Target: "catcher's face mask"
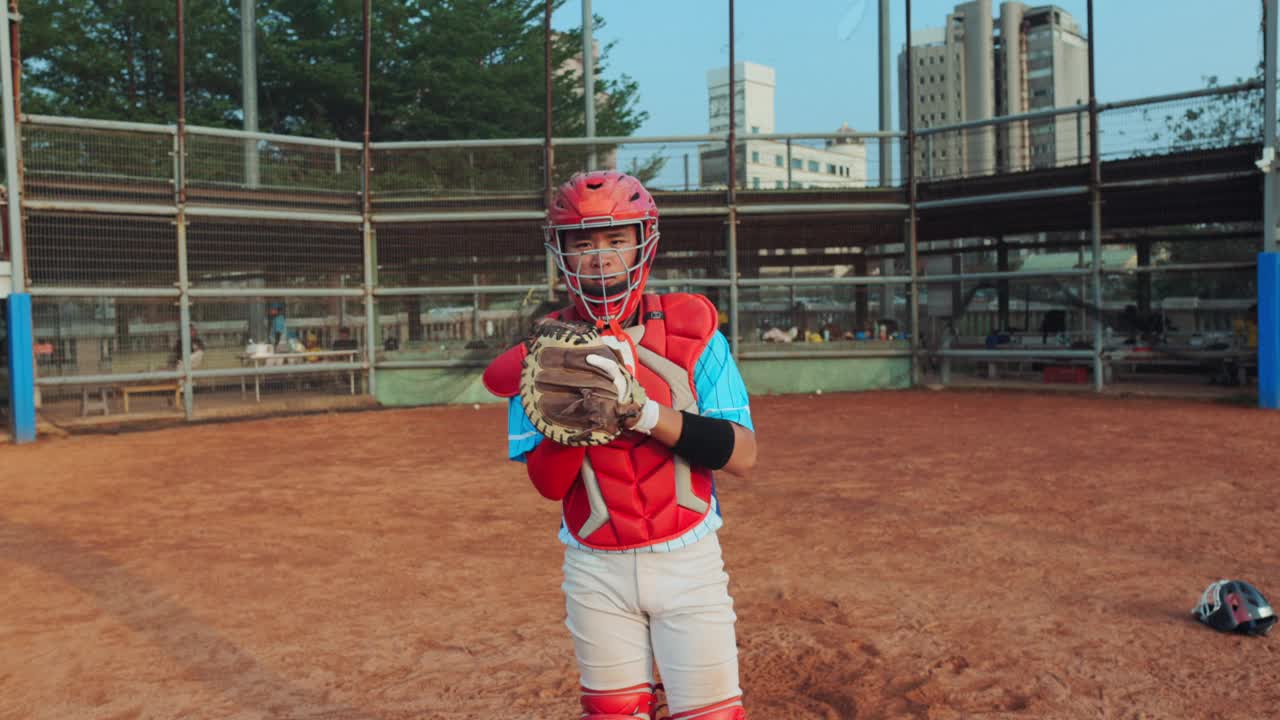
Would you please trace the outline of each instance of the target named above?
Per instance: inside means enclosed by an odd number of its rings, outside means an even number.
[[[1229,632],[1235,631],[1255,635],[1265,635],[1277,621],[1275,613],[1260,592],[1250,584],[1242,580],[1228,580],[1224,579],[1213,583],[1205,590],[1199,602],[1192,612],[1198,620],[1220,631]]]
[[[544,229],[546,247],[555,258],[577,312],[584,319],[593,321],[601,326],[624,322],[636,312],[655,256],[658,240],[658,209],[652,196],[636,178],[616,171],[596,171],[575,175],[558,189],[548,210],[548,222]],[[634,257],[608,244],[597,247],[574,248],[565,245],[566,235],[601,230],[625,229],[632,231],[634,238]]]
[[[569,290],[575,297],[576,303],[589,319],[607,324],[614,321],[625,321],[638,305],[657,244],[658,235],[655,223],[649,236],[638,239],[647,224],[639,221],[618,222],[611,218],[588,218],[576,226],[555,228],[555,241],[547,244],[552,251]]]

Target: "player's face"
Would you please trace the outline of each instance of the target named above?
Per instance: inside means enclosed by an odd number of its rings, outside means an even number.
[[[566,265],[569,270],[580,275],[583,288],[598,289],[615,285],[626,281],[628,268],[635,263],[638,250],[638,228],[633,225],[618,227],[565,231],[563,240]]]

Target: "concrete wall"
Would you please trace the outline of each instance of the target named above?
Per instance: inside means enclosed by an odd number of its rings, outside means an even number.
[[[741,362],[740,369],[752,397],[764,395],[810,393],[819,390],[826,392],[860,391],[890,389],[904,389],[910,387],[910,361],[904,358],[832,359],[815,358],[811,359],[755,360]]]
[[[741,362],[740,369],[752,397],[777,394],[811,393],[817,390],[828,392],[902,389],[910,386],[910,362],[904,358],[756,360]],[[432,369],[378,370],[376,399],[381,405],[395,407],[442,404],[466,404],[506,402],[489,394],[480,381],[482,370],[478,368]]]
[[[399,407],[425,405],[490,403],[506,401],[490,394],[481,383],[482,368],[425,368],[412,369],[377,370],[376,399],[382,406]]]

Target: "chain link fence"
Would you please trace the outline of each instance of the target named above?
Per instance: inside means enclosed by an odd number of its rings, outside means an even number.
[[[942,181],[1083,165],[1090,161],[1088,112],[1082,109],[1065,113],[1018,120],[993,122],[982,126],[951,129],[923,128],[915,152],[916,175],[922,181]]]
[[[806,218],[804,222],[785,217],[748,218],[738,229],[739,269],[742,275],[738,312],[743,353],[786,352],[798,355],[829,352],[907,353],[912,330],[909,302],[911,284],[909,268],[903,266],[902,246],[896,223],[859,218]]]
[[[186,146],[186,174],[187,200],[193,203],[339,212],[359,212],[361,203],[362,181],[361,145],[355,143],[304,139],[288,140],[191,127]]]
[[[191,402],[204,409],[279,402],[328,401],[369,392],[378,368],[476,368],[522,337],[534,319],[566,302],[543,245],[546,152],[542,140],[375,143],[367,170],[358,143],[193,128],[181,139],[172,127],[34,118],[23,124],[28,279],[36,299],[37,372],[47,405],[69,416],[123,411],[178,412]],[[691,291],[711,296],[742,357],[910,357],[915,344],[934,366],[952,349],[983,349],[1014,331],[1030,337],[1056,327],[1057,348],[1077,351],[1100,322],[1117,334],[1125,308],[1176,314],[1177,326],[1220,334],[1247,314],[1252,249],[1215,242],[1116,239],[1108,244],[1096,285],[1084,234],[1061,239],[1029,218],[1026,237],[986,238],[923,241],[913,259],[904,222],[908,208],[902,184],[906,145],[900,137],[838,132],[820,135],[744,135],[735,143],[735,205],[729,205],[727,139],[716,136],[555,141],[552,183],[592,166],[634,172],[651,186],[662,210],[660,256],[650,283],[656,292]],[[1088,115],[1075,111],[924,133],[914,147],[920,182],[1078,166],[1088,161]],[[1192,152],[1247,150],[1257,139],[1251,131],[1213,134],[1210,107],[1252,107],[1254,89],[1107,106],[1099,127],[1103,158],[1118,160]],[[1108,214],[1138,190],[1116,189]],[[1178,216],[1155,199],[1139,198],[1153,212]],[[931,200],[935,214],[953,200],[944,193]]]
[[[178,279],[177,237],[174,218],[167,216],[29,210],[25,228],[28,267],[33,287],[103,288],[103,294],[109,294],[108,288],[173,288]]]
[[[45,380],[41,394],[44,411],[56,419],[89,414],[90,410],[109,411],[112,402],[120,404],[123,398],[114,396],[116,386],[164,385],[168,390],[149,394],[146,403],[162,402],[169,412],[176,412],[177,376],[181,369],[180,324],[176,298],[125,298],[106,295],[87,297],[60,297],[56,295],[42,295],[32,299],[36,375]],[[137,382],[140,375],[152,375],[154,379]]]
[[[1103,160],[1166,156],[1192,152],[1260,144],[1263,139],[1263,92],[1261,88],[1237,88],[1216,94],[1182,98],[1139,105],[1123,104],[1100,112],[1099,131],[1100,154]]]
[[[547,268],[541,221],[476,221],[472,222],[387,222],[376,225],[376,245],[379,287],[408,288],[490,285],[546,284]]]
[[[171,129],[157,126],[145,131],[133,131],[29,123],[23,125],[21,136],[23,151],[22,160],[24,168],[23,189],[28,200],[65,200],[149,204],[173,203],[175,190],[175,137]]]
[[[187,234],[188,271],[193,287],[231,287],[314,288],[337,287],[360,288],[363,283],[363,239],[359,223],[320,223],[303,221],[261,220],[250,222],[232,219],[194,217],[188,221]]]
[[[520,144],[504,145],[493,143],[460,143],[457,147],[447,143],[378,143],[373,146],[372,202],[379,213],[435,210],[441,211],[479,210],[484,211],[541,210],[544,172],[544,150],[541,142],[525,142]]]

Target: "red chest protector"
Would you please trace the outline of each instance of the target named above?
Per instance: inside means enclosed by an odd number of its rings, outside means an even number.
[[[594,549],[619,550],[646,546],[673,539],[697,526],[711,512],[712,474],[707,468],[691,467],[666,446],[644,434],[627,432],[608,445],[587,448],[579,475],[562,500],[565,525],[579,542]],[[640,308],[641,323],[627,330],[636,342],[638,353],[637,378],[651,399],[672,408],[697,414],[697,399],[693,376],[695,366],[718,326],[718,315],[712,303],[701,295],[676,293],[643,296]],[[496,359],[485,372],[484,383],[493,394],[510,398],[518,393],[519,373],[525,350],[522,343]],[[561,316],[574,320],[571,308],[561,312]]]

